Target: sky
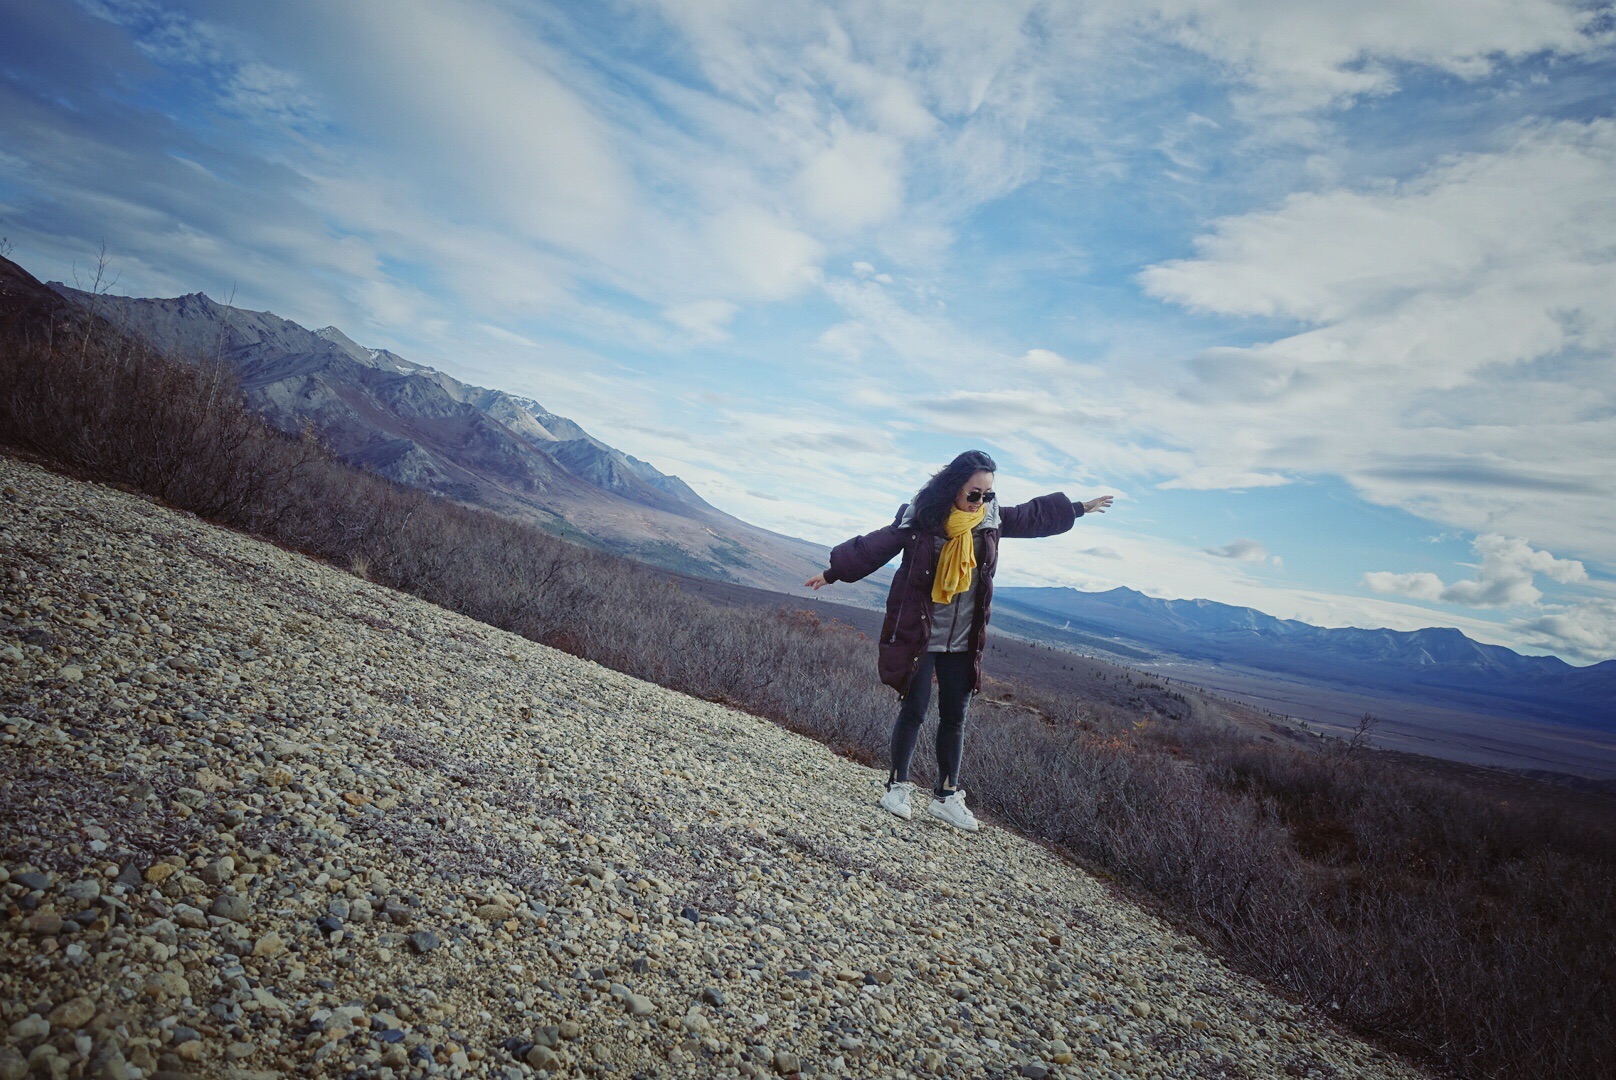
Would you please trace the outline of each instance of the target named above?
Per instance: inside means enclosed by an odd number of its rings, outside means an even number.
[[[1067,535],[1007,549],[999,582],[1218,600],[1327,626],[1458,627],[1477,639],[1582,664],[1616,658],[1616,6],[1548,0],[1148,0],[834,3],[751,0],[635,0],[558,4],[506,0],[0,1],[0,235],[35,276],[91,285],[104,246],[109,291],[140,296],[208,295],[350,336],[479,384],[526,395],[689,484],[718,508],[765,527],[829,544],[876,528],[957,451],[987,449],[1009,502],[1054,490],[1117,501]]]

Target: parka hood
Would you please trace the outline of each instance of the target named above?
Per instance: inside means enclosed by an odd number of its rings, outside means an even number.
[[[994,529],[1000,528],[1000,515],[998,499],[988,504],[983,520],[976,528],[977,530]],[[899,528],[913,528],[915,511],[915,498],[900,506],[894,522]]]

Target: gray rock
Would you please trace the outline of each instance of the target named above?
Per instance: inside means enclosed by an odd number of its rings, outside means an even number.
[[[181,927],[192,929],[206,929],[209,925],[206,915],[199,909],[186,904],[176,904],[172,911],[172,918]]]
[[[0,1046],[0,1080],[23,1080],[29,1070],[28,1061],[19,1051],[10,1046]]]
[[[81,1028],[93,1018],[96,1012],[95,1002],[89,996],[79,996],[62,1003],[54,1008],[47,1018],[50,1024],[54,1028],[71,1030]]]
[[[235,860],[230,856],[224,856],[207,864],[196,875],[209,885],[216,887],[226,884],[233,880],[235,875]]]
[[[32,1014],[12,1023],[9,1028],[9,1033],[13,1042],[21,1042],[32,1039],[44,1038],[50,1032],[50,1024],[46,1019],[37,1014]]]
[[[416,954],[423,954],[441,947],[441,941],[435,934],[429,931],[418,931],[409,935],[407,940],[410,947]]]
[[[101,896],[101,887],[99,882],[93,879],[83,879],[71,883],[61,889],[61,894],[72,900],[83,903],[97,899]]]
[[[29,890],[43,891],[50,888],[50,880],[45,874],[37,872],[24,872],[11,875],[11,881]]]
[[[236,895],[221,895],[215,899],[208,909],[208,914],[224,918],[238,923],[245,922],[250,918],[252,911],[249,901],[244,897]]]

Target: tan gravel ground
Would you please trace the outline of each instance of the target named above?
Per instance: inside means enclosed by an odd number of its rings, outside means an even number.
[[[1282,1001],[1043,849],[993,826],[971,836],[929,819],[902,823],[874,807],[876,774],[765,721],[631,679],[112,489],[82,484],[0,456],[0,1002],[0,1078],[302,1075],[885,1076],[1415,1077],[1419,1074]]]

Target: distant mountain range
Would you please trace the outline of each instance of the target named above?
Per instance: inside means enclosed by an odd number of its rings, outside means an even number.
[[[199,292],[166,300],[94,295],[53,281],[47,287],[167,355],[182,360],[217,357],[238,371],[249,404],[289,433],[311,427],[343,459],[405,485],[535,522],[556,533],[669,569],[776,590],[801,590],[801,582],[826,564],[827,549],[742,522],[705,503],[686,483],[589,435],[580,425],[527,398],[469,384],[386,350],[360,346],[335,326],[312,331],[271,313],[225,306]],[[867,603],[879,598],[877,586],[865,586],[857,597]]]
[[[1384,629],[1322,628],[1298,621],[1278,619],[1255,610],[1206,600],[1159,600],[1124,587],[1093,594],[1070,589],[1001,587],[996,592],[996,605],[1036,627],[1040,636],[1085,651],[1110,655],[1136,665],[1173,658],[1266,671],[1353,690],[1374,692],[1433,703],[1616,731],[1616,659],[1580,669],[1555,657],[1525,656],[1504,647],[1479,643],[1453,628],[1429,628],[1409,632]]]

